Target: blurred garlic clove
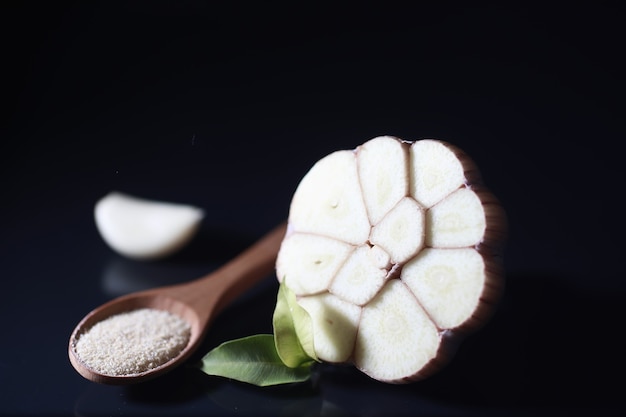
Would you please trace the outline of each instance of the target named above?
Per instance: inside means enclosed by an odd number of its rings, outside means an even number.
[[[188,205],[144,199],[113,191],[108,194],[96,203],[94,213],[96,226],[103,239],[113,250],[126,257],[137,259],[155,259],[165,257],[181,249],[195,236],[204,216],[204,210]]]

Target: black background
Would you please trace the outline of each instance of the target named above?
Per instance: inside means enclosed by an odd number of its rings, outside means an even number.
[[[409,8],[389,2],[355,4],[203,2],[189,1],[2,2],[0,13],[2,32],[2,193],[0,224],[1,277],[0,414],[5,415],[434,415],[611,415],[624,411],[622,375],[626,372],[623,337],[624,273],[623,154],[626,83],[622,64],[625,8],[620,2],[537,3],[481,2],[470,6],[444,2],[419,3]],[[217,267],[287,216],[289,201],[300,179],[315,161],[335,150],[351,148],[384,133],[410,140],[431,137],[452,141],[475,159],[487,184],[507,209],[511,230],[506,251],[507,291],[496,315],[484,329],[468,338],[453,362],[434,378],[406,386],[381,385],[349,368],[321,367],[314,383],[302,386],[259,389],[209,377],[188,366],[156,381],[132,387],[101,386],[82,379],[69,364],[66,345],[73,327],[88,311],[111,298],[133,290],[192,279]],[[112,252],[100,239],[93,221],[94,203],[111,190],[200,206],[208,213],[199,235],[181,254],[158,262],[131,262]],[[224,340],[270,330],[276,286],[274,276],[218,318],[203,351]]]

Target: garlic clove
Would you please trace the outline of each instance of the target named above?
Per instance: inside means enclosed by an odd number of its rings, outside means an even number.
[[[103,239],[113,250],[126,257],[137,259],[152,259],[161,258],[172,254],[187,244],[195,235],[204,216],[204,210],[193,206],[160,201],[149,200],[114,191],[106,195],[96,203],[94,212],[95,222],[98,230]]]
[[[370,233],[370,226],[359,183],[356,160],[352,151],[337,151],[318,161],[303,178],[294,194],[290,208],[290,222],[293,229],[299,232],[318,234],[341,240],[350,244],[356,245],[365,243]]]

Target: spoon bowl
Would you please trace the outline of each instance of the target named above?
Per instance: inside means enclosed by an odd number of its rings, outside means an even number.
[[[172,370],[184,362],[196,351],[203,339],[212,321],[224,307],[253,285],[273,272],[277,254],[286,231],[286,223],[282,223],[239,255],[214,272],[190,282],[142,291],[118,297],[94,309],[83,318],[74,329],[70,337],[68,350],[70,362],[79,374],[91,381],[105,384],[118,385],[138,383],[152,379]],[[91,368],[82,361],[75,348],[78,339],[95,324],[114,315],[135,310],[142,308],[148,308],[167,311],[180,317],[187,321],[191,328],[190,338],[185,348],[175,357],[161,365],[141,373],[125,375],[109,375],[100,373]]]

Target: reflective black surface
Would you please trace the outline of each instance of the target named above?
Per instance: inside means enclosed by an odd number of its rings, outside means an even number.
[[[394,415],[618,415],[625,410],[620,378],[626,372],[623,341],[624,267],[623,164],[625,69],[621,62],[623,6],[569,6],[565,8],[518,6],[424,6],[409,10],[392,7],[344,7],[253,5],[218,6],[194,0],[181,2],[6,2],[1,5],[5,108],[2,126],[1,278],[0,415],[177,415],[365,416]],[[67,341],[74,326],[91,308],[127,292],[196,278],[216,268],[285,218],[295,185],[314,162],[336,149],[350,149],[382,133],[412,140],[431,136],[455,143],[472,156],[481,169],[486,182],[508,211],[511,231],[506,253],[507,290],[495,317],[484,328],[467,339],[451,364],[430,379],[406,386],[381,385],[348,367],[320,366],[310,384],[261,389],[203,375],[194,365],[201,355],[224,340],[269,331],[277,286],[272,275],[220,316],[196,358],[170,375],[138,386],[112,387],[87,382],[74,371],[67,358]],[[94,203],[111,190],[204,207],[208,215],[197,238],[180,254],[158,262],[131,261],[114,254],[100,239],[93,221]]]

